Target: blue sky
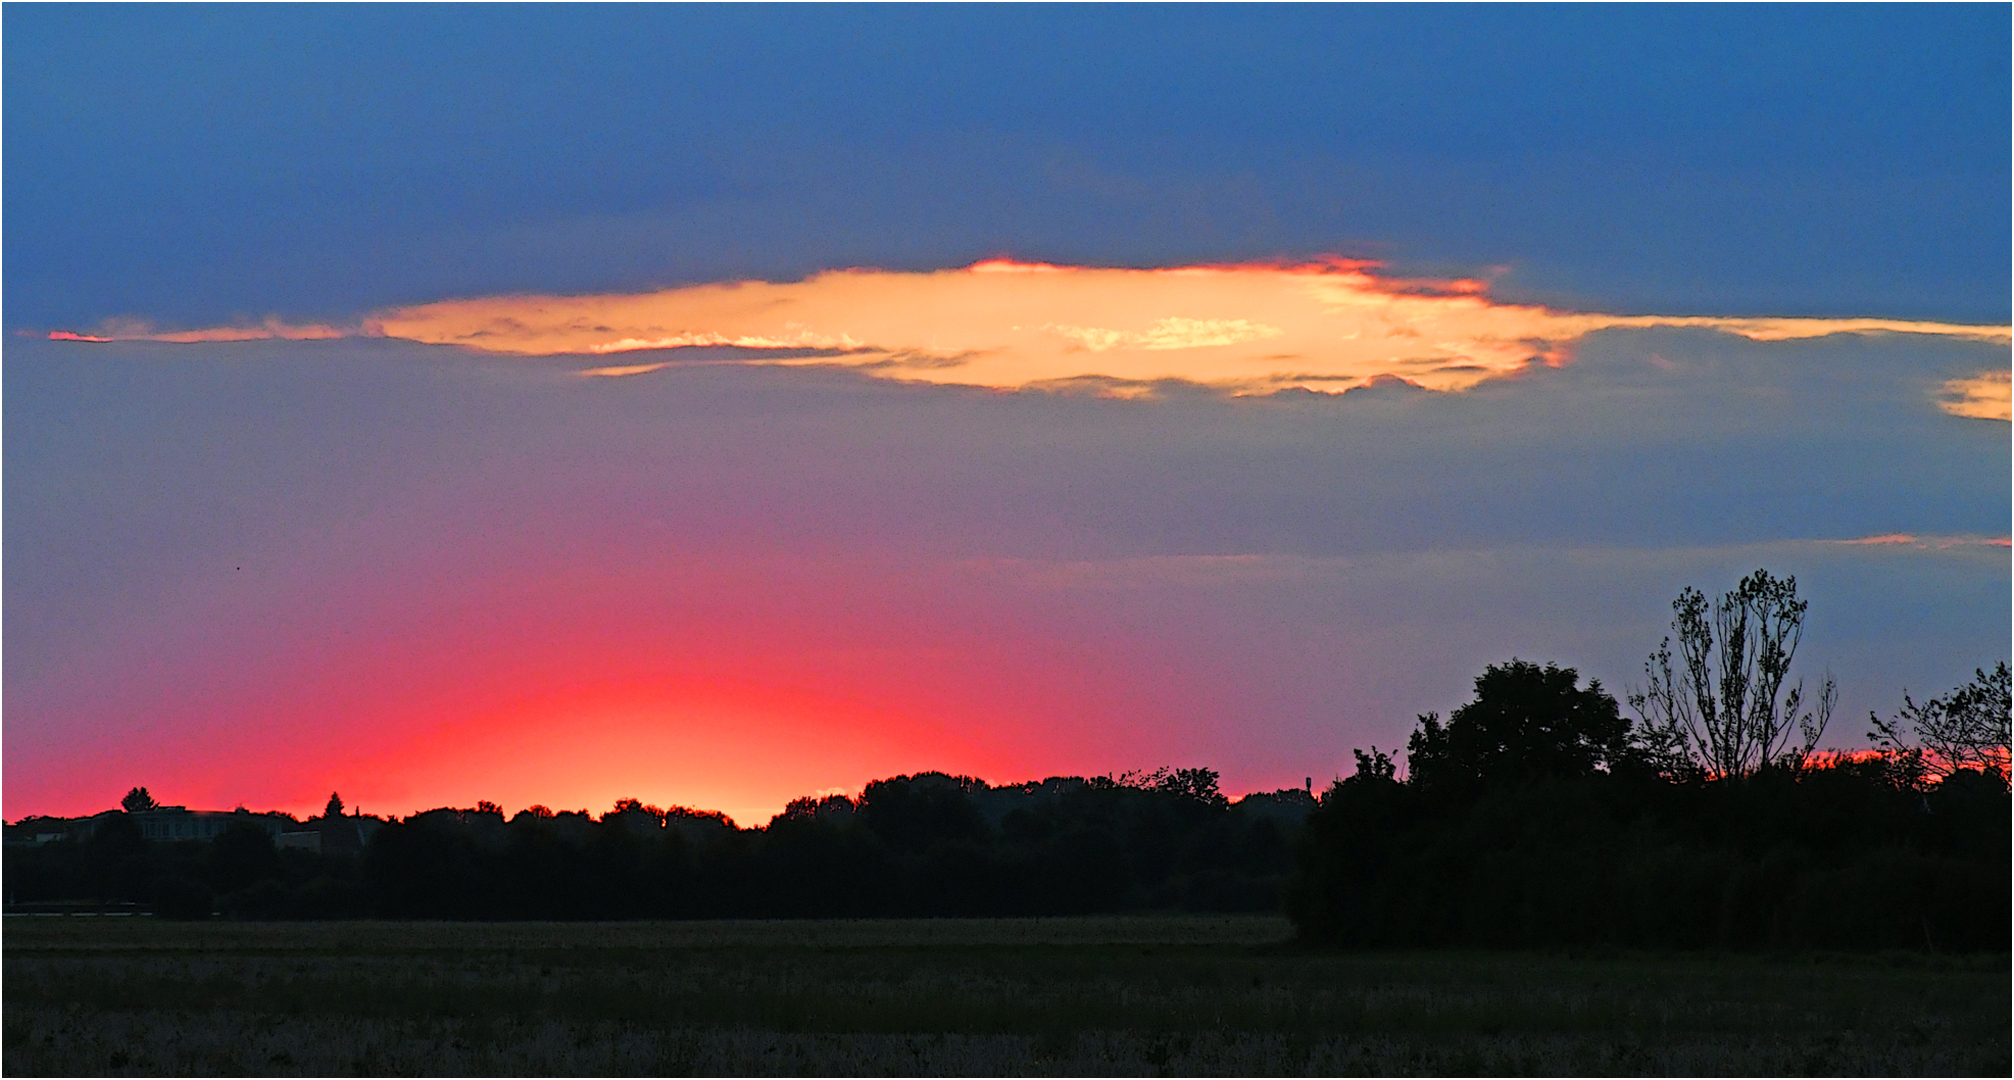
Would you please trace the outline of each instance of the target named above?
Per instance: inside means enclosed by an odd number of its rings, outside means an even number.
[[[845,264],[928,270],[996,255],[1088,264],[1167,265],[1339,252],[1441,268],[1509,267],[1504,284],[1526,295],[1629,312],[1845,315],[2004,323],[2008,308],[2008,11],[2000,6],[1352,7],[466,7],[24,6],[6,14],[7,319],[22,326],[91,321],[116,313],[202,324],[242,313],[327,318],[395,303],[498,291],[603,290],[738,277],[791,278]]]

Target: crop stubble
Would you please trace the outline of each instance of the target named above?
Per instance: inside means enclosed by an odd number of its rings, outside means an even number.
[[[170,923],[138,918],[11,918],[5,921],[5,1069],[10,1074],[674,1074],[1291,1075],[1504,1073],[1599,1074],[2007,1074],[2008,957],[1788,956],[1784,957],[1527,953],[1308,953],[1291,948],[1286,921],[1266,916],[582,924],[314,923]]]

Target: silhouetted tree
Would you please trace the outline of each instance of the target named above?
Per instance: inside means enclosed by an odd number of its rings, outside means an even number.
[[[1328,944],[1363,947],[1405,940],[1394,923],[1394,884],[1400,873],[1396,868],[1414,848],[1414,828],[1421,811],[1414,786],[1397,780],[1392,758],[1374,749],[1370,752],[1353,751],[1357,765],[1354,775],[1337,781],[1322,794],[1318,808],[1308,817],[1300,840],[1296,871],[1285,892],[1286,908],[1306,938]]]
[[[1143,785],[1160,792],[1196,800],[1209,805],[1219,807],[1228,806],[1228,800],[1219,792],[1219,775],[1215,770],[1199,768],[1157,770],[1151,784]]]
[[[337,818],[343,816],[345,810],[345,806],[338,793],[332,792],[326,805],[323,814],[324,818]]]
[[[1422,715],[1407,745],[1410,781],[1425,790],[1471,790],[1499,783],[1581,776],[1610,768],[1628,752],[1630,722],[1621,716],[1616,701],[1595,681],[1580,689],[1576,670],[1515,659],[1503,665],[1490,665],[1475,681],[1475,700],[1454,710],[1444,725],[1436,712]],[[1389,765],[1389,760],[1359,754],[1358,770],[1375,776]]]
[[[148,876],[147,858],[149,846],[138,823],[126,814],[108,813],[96,817],[91,833],[84,844],[84,870],[90,892],[101,899],[144,900]]]
[[[1871,731],[1867,734],[1876,747],[1892,754],[1908,779],[1932,778],[1943,779],[1964,768],[1997,775],[2004,785],[2009,772],[2010,716],[2014,716],[2014,700],[2010,700],[2010,672],[2007,662],[2000,662],[1991,674],[1977,668],[1972,682],[1919,705],[1904,691],[1905,704],[1893,721],[1884,721],[1870,711]]]
[[[791,800],[782,812],[772,818],[771,826],[781,822],[793,822],[817,820],[850,820],[858,808],[852,799],[842,794],[831,794],[822,796],[806,796]]]
[[[1354,748],[1352,752],[1355,763],[1355,776],[1378,780],[1396,780],[1397,764],[1392,755],[1372,746],[1368,752],[1360,748]]]
[[[1679,637],[1679,664],[1674,668],[1669,636],[1646,662],[1647,687],[1628,698],[1643,720],[1640,743],[1668,769],[1690,765],[1716,777],[1746,776],[1770,765],[1801,767],[1823,733],[1836,700],[1836,685],[1828,673],[1813,703],[1806,700],[1802,680],[1783,690],[1799,642],[1809,603],[1797,598],[1795,577],[1776,578],[1760,568],[1710,604],[1704,594],[1688,585],[1673,603],[1673,628]]]
[[[236,822],[214,839],[208,851],[212,880],[220,893],[229,893],[248,888],[261,879],[276,876],[279,870],[279,857],[270,833],[248,815],[247,820]]]
[[[859,811],[860,821],[892,847],[900,849],[921,850],[942,843],[977,840],[985,836],[988,826],[967,793],[980,782],[973,778],[932,772],[871,782],[863,791]]]
[[[122,809],[128,813],[139,813],[154,810],[158,805],[145,786],[139,786],[131,789],[124,797],[121,802]]]

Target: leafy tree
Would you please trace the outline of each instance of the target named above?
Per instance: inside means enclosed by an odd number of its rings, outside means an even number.
[[[1784,687],[1800,638],[1809,603],[1797,597],[1795,577],[1777,578],[1760,568],[1710,604],[1704,594],[1688,585],[1673,603],[1673,628],[1680,642],[1676,668],[1668,636],[1646,662],[1647,688],[1628,699],[1644,721],[1638,742],[1668,769],[1696,768],[1713,777],[1747,776],[1773,764],[1801,769],[1829,721],[1837,697],[1835,681],[1827,674],[1813,702],[1806,699],[1802,680]]]
[[[338,793],[332,792],[326,805],[323,816],[327,818],[335,818],[343,816],[345,810],[345,806]]]
[[[1991,674],[1976,668],[1973,682],[1920,704],[1904,693],[1905,704],[1893,721],[1884,721],[1870,711],[1871,731],[1867,734],[1877,748],[1889,752],[1902,766],[1906,779],[1933,777],[1942,780],[1962,768],[1997,774],[2005,784],[2009,766],[2010,715],[2014,715],[2014,701],[2010,701],[2010,672],[2007,662],[2000,662]]]
[[[1219,774],[1214,770],[1206,768],[1188,768],[1169,771],[1160,777],[1153,786],[1153,790],[1188,798],[1219,808],[1228,806],[1228,799],[1219,792]]]
[[[248,816],[246,820],[234,823],[215,838],[207,853],[212,878],[221,892],[231,892],[249,887],[260,879],[277,875],[281,862],[270,832]]]
[[[1219,774],[1214,770],[1206,768],[1173,769],[1164,765],[1151,770],[1130,770],[1116,776],[1108,775],[1091,778],[1090,786],[1113,790],[1128,789],[1144,792],[1153,792],[1192,799],[1219,808],[1228,806],[1228,799],[1219,792]]]
[[[831,794],[820,796],[806,796],[791,800],[782,812],[772,818],[772,825],[779,821],[790,822],[822,820],[850,820],[858,808],[850,797],[840,794]]]
[[[1628,754],[1630,725],[1596,679],[1581,689],[1575,669],[1514,659],[1506,664],[1489,666],[1475,681],[1475,701],[1454,710],[1444,724],[1437,713],[1424,714],[1407,744],[1410,779],[1422,789],[1465,789],[1534,779],[1582,776],[1613,767]],[[1358,771],[1374,776],[1390,767],[1374,753],[1359,756]]]
[[[967,794],[981,783],[975,778],[930,772],[875,781],[866,786],[859,804],[860,821],[889,844],[900,849],[921,850],[939,843],[980,840],[987,835],[988,825]]]
[[[1385,781],[1396,781],[1397,765],[1390,753],[1379,750],[1373,745],[1368,752],[1360,748],[1352,748],[1355,764],[1355,772],[1352,778],[1362,777],[1368,780]]]
[[[1422,803],[1414,784],[1398,782],[1392,757],[1373,748],[1369,753],[1355,749],[1356,771],[1352,776],[1336,780],[1322,795],[1318,808],[1308,816],[1298,846],[1296,870],[1284,892],[1285,907],[1305,938],[1321,943],[1357,947],[1391,943],[1396,939],[1390,902],[1394,869],[1418,850],[1416,831]]]
[[[139,813],[154,810],[158,805],[145,786],[138,786],[131,789],[124,797],[121,802],[122,809],[128,813]]]

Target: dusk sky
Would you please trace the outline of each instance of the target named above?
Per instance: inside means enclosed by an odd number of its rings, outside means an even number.
[[[1797,671],[1842,685],[1829,746],[1862,745],[1868,714],[1956,686],[2010,654],[2010,14],[2008,6],[578,7],[6,6],[4,33],[4,815],[95,813],[141,783],[167,804],[318,811],[331,789],[369,813],[497,803],[605,810],[619,796],[719,810],[758,825],[790,798],[932,768],[1000,781],[1208,764],[1234,795],[1348,773],[1351,747],[1401,745],[1417,713],[1460,706],[1483,665],[1516,657],[1571,666],[1621,696],[1665,633],[1681,586],[1720,592],[1757,566],[1794,576],[1811,607]]]

